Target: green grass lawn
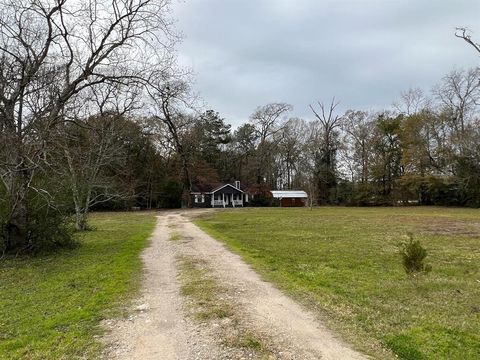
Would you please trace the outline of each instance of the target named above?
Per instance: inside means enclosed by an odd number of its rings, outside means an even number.
[[[312,308],[357,348],[377,358],[397,357],[404,359],[480,359],[480,210],[465,209],[413,207],[409,208],[326,208],[313,209],[249,209],[217,212],[196,221],[202,228],[240,254],[264,277]],[[433,266],[432,272],[414,281],[406,277],[396,245],[406,238],[407,232],[412,232],[428,251],[427,262]]]
[[[139,254],[146,245],[155,223],[154,213],[102,213],[91,216],[90,223],[97,229],[83,234],[79,237],[80,246],[72,250],[64,250],[54,254],[25,259],[9,259],[0,261],[0,359],[97,359],[102,348],[100,342],[94,338],[102,332],[97,325],[102,319],[121,315],[123,306],[138,289],[142,265]]]

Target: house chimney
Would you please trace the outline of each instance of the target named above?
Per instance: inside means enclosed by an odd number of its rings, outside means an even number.
[[[235,187],[240,190],[240,181],[236,180],[235,183]]]

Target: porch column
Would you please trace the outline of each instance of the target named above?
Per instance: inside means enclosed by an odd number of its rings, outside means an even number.
[[[214,207],[214,202],[215,194],[212,194],[211,197],[211,206]]]
[[[225,195],[226,194],[222,193],[222,198],[223,206],[225,209]]]

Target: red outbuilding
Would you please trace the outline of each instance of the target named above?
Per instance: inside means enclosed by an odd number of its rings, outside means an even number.
[[[301,190],[283,190],[281,191],[271,191],[273,198],[278,200],[281,207],[302,207],[306,206],[306,203],[308,196],[306,192]]]

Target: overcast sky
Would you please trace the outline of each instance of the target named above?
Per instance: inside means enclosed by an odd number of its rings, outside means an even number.
[[[329,101],[333,95],[341,102],[341,109],[378,110],[390,107],[401,91],[415,86],[429,91],[445,74],[455,68],[473,67],[480,63],[480,57],[467,44],[453,36],[455,26],[466,26],[474,31],[474,37],[480,41],[480,0],[186,0],[175,5],[174,10],[178,28],[185,38],[179,49],[181,63],[192,68],[195,74],[195,88],[210,108],[218,111],[230,123],[237,125],[245,121],[257,106],[272,102],[287,102],[295,106],[292,116],[311,117],[308,105],[318,100]]]

